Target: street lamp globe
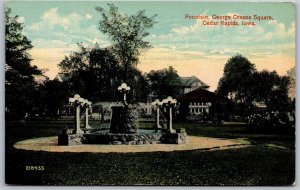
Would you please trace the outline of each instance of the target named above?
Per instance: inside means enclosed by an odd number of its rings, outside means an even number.
[[[80,95],[79,94],[75,94],[74,97],[75,100],[79,100],[80,99]]]
[[[122,89],[126,89],[127,85],[126,83],[122,83],[121,86]]]

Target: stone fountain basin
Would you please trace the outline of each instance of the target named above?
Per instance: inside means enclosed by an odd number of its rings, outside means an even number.
[[[142,129],[138,129],[136,133],[131,134],[115,133],[110,133],[109,130],[102,130],[90,133],[82,134],[63,134],[59,135],[59,141],[58,141],[60,145],[71,145],[92,144],[96,144],[119,145],[132,145],[155,144],[185,144],[187,139],[187,135],[185,132],[175,133],[171,133],[164,130]]]
[[[96,133],[83,134],[84,139],[83,144],[108,144],[119,145],[123,144],[128,145],[132,145],[153,144],[157,144],[161,143],[168,144],[184,144],[186,141],[186,133],[172,133],[166,132],[163,130],[140,129],[139,129],[138,129],[136,133],[131,134],[111,133],[107,130],[101,131],[94,132]]]

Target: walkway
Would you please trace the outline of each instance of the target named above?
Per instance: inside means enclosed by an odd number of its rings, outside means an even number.
[[[20,149],[36,151],[59,152],[81,152],[104,153],[108,153],[115,152],[119,153],[142,152],[156,152],[160,151],[165,152],[175,151],[194,150],[213,150],[220,149],[237,148],[247,146],[251,144],[249,142],[242,139],[225,139],[215,138],[201,137],[189,136],[187,144],[178,145],[170,144],[161,144],[139,145],[88,145],[90,144],[71,146],[58,146],[58,137],[57,136],[53,137],[47,137],[31,139],[26,140],[18,142],[13,146],[17,149]]]

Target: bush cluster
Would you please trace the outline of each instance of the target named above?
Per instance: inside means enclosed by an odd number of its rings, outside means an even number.
[[[247,123],[252,127],[258,127],[263,128],[261,127],[267,128],[271,128],[278,127],[276,128],[283,127],[295,127],[295,114],[290,112],[286,112],[270,111],[272,112],[267,112],[260,114],[253,114],[247,117]]]

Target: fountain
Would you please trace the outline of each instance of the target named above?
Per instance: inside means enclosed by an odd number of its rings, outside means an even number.
[[[111,111],[110,130],[92,130],[88,122],[88,113],[92,103],[76,94],[74,97],[69,99],[69,101],[76,109],[76,124],[73,130],[63,129],[61,134],[58,137],[58,145],[69,145],[92,144],[132,145],[153,144],[182,144],[186,143],[187,135],[184,129],[174,130],[172,125],[172,113],[177,101],[170,96],[160,102],[157,98],[152,104],[156,110],[156,117],[153,129],[138,129],[136,120],[138,116],[135,106],[127,104],[127,95],[130,90],[130,88],[125,82],[118,87],[119,94],[120,92],[122,99],[111,107]],[[167,114],[167,128],[163,128],[160,124],[160,111],[161,109],[165,110]],[[84,107],[86,111],[85,118],[85,124],[83,129],[81,129],[80,114],[80,109]]]
[[[128,134],[132,134],[137,132],[135,121],[137,119],[133,109],[127,104],[126,96],[130,89],[130,87],[125,83],[122,84],[122,85],[118,87],[118,90],[121,94],[123,98],[121,104],[115,105],[111,107],[112,111],[112,114],[110,128],[110,133]]]

